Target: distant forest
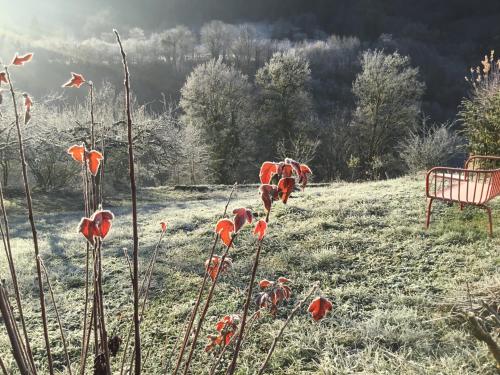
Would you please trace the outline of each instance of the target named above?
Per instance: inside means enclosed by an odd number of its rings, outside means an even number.
[[[104,103],[99,104],[110,131],[104,138],[115,141],[119,132],[110,125],[121,120],[117,107],[122,82],[119,58],[111,29],[119,24],[131,67],[134,102],[143,121],[143,136],[154,136],[159,157],[152,162],[150,148],[143,146],[144,185],[211,182],[230,183],[253,171],[264,157],[270,159],[288,155],[316,165],[316,180],[389,178],[440,160],[454,160],[458,164],[464,153],[464,141],[455,130],[461,130],[460,106],[463,99],[471,96],[470,68],[479,66],[483,57],[500,44],[500,2],[490,1],[477,4],[469,1],[325,0],[313,1],[169,0],[86,2],[84,6],[55,0],[48,7],[66,20],[52,29],[42,14],[25,19],[26,26],[0,28],[0,57],[5,59],[17,52],[35,51],[36,62],[16,78],[16,85],[32,95],[47,124],[56,112],[61,115],[51,123],[60,123],[62,117],[85,112],[86,90],[67,91],[59,88],[72,70],[92,80]],[[410,166],[422,147],[442,147],[433,154],[449,153],[445,157]],[[66,122],[68,143],[79,139],[81,128],[74,129]],[[216,116],[205,111],[204,94],[218,112]],[[387,101],[374,113],[371,108],[381,94]],[[221,84],[215,100],[209,93],[214,84]],[[58,184],[47,189],[65,186],[66,175]],[[43,186],[48,181],[41,175],[39,183]],[[116,160],[116,166],[124,166],[123,160]],[[3,165],[5,183],[5,171],[13,167]],[[112,184],[121,186],[119,177]],[[234,160],[235,153],[245,156]]]

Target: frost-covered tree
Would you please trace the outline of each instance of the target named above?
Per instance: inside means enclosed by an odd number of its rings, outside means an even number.
[[[415,126],[419,118],[422,95],[424,91],[424,84],[418,79],[418,68],[411,68],[409,58],[398,53],[387,54],[379,50],[365,52],[361,58],[362,71],[358,74],[353,86],[356,106],[353,116],[353,125],[354,139],[362,165],[367,169],[371,169],[374,164],[377,170],[376,174],[383,172],[397,157],[397,146]]]
[[[203,25],[200,32],[201,36],[201,41],[206,47],[214,59],[218,59],[221,56],[224,62],[227,58],[228,53],[234,37],[236,34],[236,28],[232,25],[224,23],[221,21],[215,20]]]
[[[192,55],[195,45],[196,39],[192,31],[183,25],[180,25],[168,30],[163,33],[161,39],[161,43],[165,53],[167,60],[171,62],[176,68],[182,62],[183,62],[187,55]]]
[[[198,65],[190,75],[181,91],[180,105],[184,113],[182,120],[184,124],[194,126],[200,133],[210,150],[210,168],[213,172],[214,183],[233,183],[240,175],[240,166],[244,163],[246,156],[241,152],[245,148],[249,148],[248,129],[246,125],[249,112],[250,85],[246,76],[236,69],[227,65],[220,59],[214,60]]]
[[[307,60],[292,51],[276,52],[270,60],[256,73],[256,82],[261,91],[260,129],[262,144],[267,150],[275,149],[277,143],[283,141],[282,147],[288,148],[299,132],[307,130],[306,120],[311,110],[311,99],[309,88],[311,73]]]

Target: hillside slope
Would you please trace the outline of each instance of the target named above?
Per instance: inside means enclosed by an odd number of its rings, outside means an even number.
[[[281,309],[276,319],[265,316],[254,325],[239,362],[239,374],[252,374],[263,360],[274,335],[279,329],[294,303],[316,281],[321,282],[321,293],[334,301],[333,313],[320,323],[313,322],[304,309],[295,317],[276,350],[270,364],[272,374],[494,374],[495,370],[486,348],[470,337],[461,324],[449,317],[451,300],[466,294],[466,284],[474,287],[498,278],[500,262],[500,201],[494,202],[495,238],[487,238],[485,212],[475,209],[460,210],[436,203],[430,231],[423,230],[425,203],[423,178],[419,176],[378,182],[349,184],[343,183],[308,188],[304,193],[296,193],[286,206],[276,204],[271,215],[269,234],[265,241],[257,278],[273,280],[283,275],[292,280],[293,297],[289,304]],[[190,191],[184,192],[167,188],[142,190],[140,206],[140,242],[143,264],[148,260],[159,233],[159,221],[169,221],[168,234],[162,246],[153,284],[151,303],[143,324],[144,341],[153,349],[145,351],[145,374],[161,374],[161,365],[166,363],[196,292],[213,237],[213,229],[224,208],[229,188],[217,187],[205,192]],[[73,358],[77,363],[82,305],[85,241],[74,231],[81,215],[78,211],[56,211],[50,205],[37,215],[42,243],[42,255],[50,271]],[[129,207],[114,199],[108,208],[116,214],[114,226],[104,248],[105,294],[110,333],[126,338],[131,310],[131,294],[128,270],[122,247],[131,248]],[[252,261],[254,239],[248,227],[242,232],[231,255],[234,265],[217,288],[215,302],[209,311],[202,337],[214,332],[214,325],[222,315],[240,312]],[[33,297],[34,279],[32,252],[25,219],[15,210],[10,219],[21,282],[28,310],[30,330],[36,347],[42,349],[41,330],[38,326],[37,299]],[[229,208],[246,207],[263,214],[256,188],[241,188]],[[195,361],[195,374],[207,373],[213,358],[202,350],[206,339],[201,339]],[[52,307],[49,312],[58,366],[62,371],[64,360]],[[0,332],[0,355],[12,365],[3,328]],[[8,276],[3,252],[0,256],[0,278]]]

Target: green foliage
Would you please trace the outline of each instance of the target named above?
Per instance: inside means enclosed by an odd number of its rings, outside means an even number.
[[[397,53],[387,54],[379,50],[365,52],[362,57],[362,71],[358,75],[353,85],[353,91],[356,101],[356,107],[353,117],[353,127],[355,128],[356,138],[352,140],[356,142],[357,154],[361,158],[366,170],[372,173],[373,170],[389,170],[395,163],[390,160],[396,159],[395,155],[396,146],[417,123],[424,86],[418,79],[418,69],[410,67],[410,59]]]
[[[500,82],[497,72],[497,76],[488,82],[481,83],[473,89],[471,97],[463,100],[459,114],[459,117],[463,124],[465,133],[469,142],[469,150],[472,154],[481,155],[500,155]]]

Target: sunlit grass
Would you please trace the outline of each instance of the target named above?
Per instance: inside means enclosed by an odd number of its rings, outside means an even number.
[[[320,281],[323,294],[334,302],[334,312],[319,324],[312,321],[304,309],[291,323],[271,360],[269,372],[276,374],[356,374],[494,374],[495,370],[486,348],[470,337],[463,327],[446,318],[448,312],[440,303],[451,294],[465,293],[466,285],[487,280],[499,272],[500,260],[500,203],[493,202],[495,238],[487,237],[487,218],[484,210],[468,208],[461,212],[457,207],[436,203],[429,232],[424,229],[425,196],[423,178],[406,177],[388,181],[312,187],[290,199],[288,206],[277,205],[270,224],[257,277],[273,280],[284,275],[292,280],[293,299],[278,315],[277,321],[266,316],[255,325],[243,346],[237,374],[252,374],[264,358],[269,345],[295,301],[315,281]],[[213,228],[223,209],[228,188],[216,188],[203,192],[159,188],[141,191],[139,206],[141,259],[143,268],[154,247],[162,220],[168,220],[170,229],[161,250],[152,286],[152,298],[143,326],[146,359],[145,374],[159,374],[165,357],[169,354],[195,296],[212,239]],[[73,359],[77,363],[80,330],[84,269],[84,239],[75,232],[81,212],[74,198],[59,197],[55,202],[39,195],[35,200],[43,257],[53,280]],[[122,251],[123,247],[131,248],[131,231],[129,209],[118,196],[107,205],[116,215],[113,228],[104,245],[104,282],[110,334],[126,335],[131,316],[131,293],[128,267]],[[232,254],[234,269],[221,279],[202,334],[208,334],[221,315],[241,311],[253,255],[251,233],[245,228]],[[19,214],[23,206],[16,199],[11,204],[11,230],[29,326],[37,360],[43,358],[31,241],[26,236],[27,224]],[[262,212],[255,186],[240,189],[230,207],[247,207]],[[63,370],[64,360],[53,311],[49,309],[51,335],[57,368]],[[213,358],[201,350],[205,343],[202,339],[192,367],[195,374],[207,373]],[[0,353],[13,366],[4,332],[0,330]],[[0,275],[7,275],[4,254],[0,254]]]

